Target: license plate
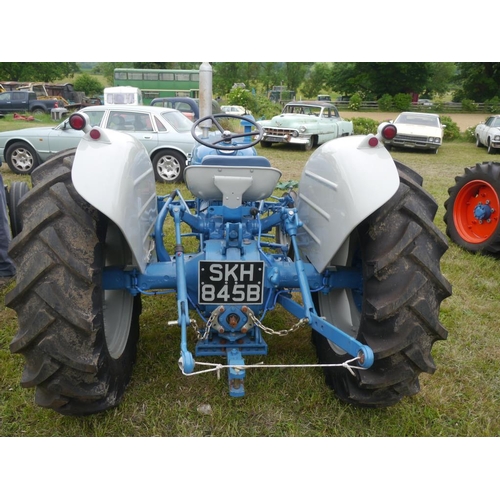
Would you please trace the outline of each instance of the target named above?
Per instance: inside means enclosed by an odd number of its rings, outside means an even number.
[[[200,261],[199,266],[199,285],[198,300],[199,304],[261,304],[263,300],[264,274],[264,264],[259,261],[238,262],[230,261],[219,262],[211,261]]]
[[[284,138],[275,136],[267,136],[265,139],[265,141],[272,142],[284,142]]]

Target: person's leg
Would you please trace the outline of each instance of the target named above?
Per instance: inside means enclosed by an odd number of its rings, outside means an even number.
[[[11,277],[15,276],[16,270],[13,262],[8,255],[8,247],[11,240],[11,232],[8,217],[6,195],[3,179],[0,172],[0,285],[4,282],[8,281]]]

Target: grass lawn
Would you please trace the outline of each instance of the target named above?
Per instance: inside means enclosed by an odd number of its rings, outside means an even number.
[[[248,370],[246,380],[246,397],[239,399],[229,397],[224,373],[219,381],[214,373],[185,378],[178,369],[180,333],[178,328],[166,326],[168,321],[176,318],[175,296],[144,297],[138,357],[132,380],[120,407],[104,413],[83,418],[66,417],[34,405],[33,391],[19,387],[24,359],[10,354],[9,344],[16,332],[17,324],[15,313],[3,306],[5,294],[13,285],[0,290],[0,436],[305,436],[309,437],[432,436],[499,436],[500,366],[500,307],[500,263],[492,256],[472,255],[452,244],[441,262],[442,270],[453,287],[453,295],[442,303],[441,320],[449,332],[448,341],[435,343],[433,354],[437,369],[435,375],[421,375],[421,392],[387,409],[360,409],[338,402],[326,386],[320,368]],[[444,202],[456,176],[462,174],[464,167],[496,159],[471,143],[444,143],[437,156],[419,152],[394,151],[393,156],[423,175],[425,187],[439,203],[436,224],[443,231]],[[270,354],[262,360],[267,364],[307,364],[316,362],[308,328],[302,328],[286,337],[266,336]],[[282,180],[299,180],[304,165],[311,153],[274,146],[260,152],[283,172]],[[292,325],[296,320],[278,308],[266,317],[270,325]],[[6,184],[24,178],[14,175],[4,163],[1,169]],[[173,186],[158,185],[159,194],[169,192]],[[201,405],[211,406],[211,414],[200,413]]]

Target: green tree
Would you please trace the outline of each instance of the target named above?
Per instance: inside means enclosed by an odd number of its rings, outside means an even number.
[[[67,77],[71,77],[80,70],[76,62],[0,62],[0,80],[23,81],[35,81],[50,82]]]
[[[464,99],[469,99],[478,102],[483,102],[493,98],[500,94],[500,62],[463,62],[461,63],[456,63],[457,69],[457,74],[456,81],[461,86],[461,90],[456,93],[454,99],[460,101]]]
[[[92,96],[102,94],[104,88],[98,79],[87,74],[83,73],[76,78],[73,84],[75,91],[79,91],[83,92],[88,96]]]
[[[329,63],[320,62],[314,64],[310,69],[301,87],[302,92],[306,96],[313,97],[320,93],[324,88],[328,88],[327,83],[328,75],[331,70],[331,64]]]
[[[329,86],[337,91],[348,95],[358,92],[366,98],[378,99],[385,94],[394,95],[401,93],[409,93],[413,92],[420,93],[426,90],[427,85],[434,73],[433,63],[415,62],[404,63],[382,62],[368,62],[348,63],[334,63],[328,79]]]

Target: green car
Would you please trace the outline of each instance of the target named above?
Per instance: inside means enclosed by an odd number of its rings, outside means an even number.
[[[341,118],[337,108],[328,101],[296,101],[286,104],[281,114],[269,120],[262,120],[257,122],[264,128],[264,135],[260,145],[264,147],[270,147],[274,144],[295,144],[307,151],[314,147],[336,138],[344,136],[353,135],[353,122],[346,121]]]

